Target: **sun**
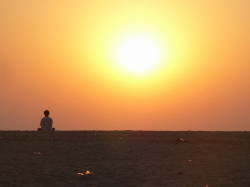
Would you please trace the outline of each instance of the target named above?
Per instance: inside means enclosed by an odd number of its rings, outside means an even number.
[[[147,72],[150,70],[154,69],[159,61],[160,57],[160,51],[155,41],[151,38],[147,36],[133,36],[127,38],[122,42],[118,48],[117,57],[120,64],[125,68],[130,71],[137,73]]]

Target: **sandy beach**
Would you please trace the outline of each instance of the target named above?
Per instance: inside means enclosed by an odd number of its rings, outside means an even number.
[[[187,132],[158,131],[58,131],[54,133],[48,133],[29,131],[0,131],[0,187],[17,186],[33,187],[52,186],[135,186],[149,187],[153,186],[182,187],[246,187],[250,186],[250,132],[198,132],[186,131]],[[85,174],[88,171],[95,173],[91,175],[80,175],[79,173]],[[184,142],[175,140],[182,138]]]

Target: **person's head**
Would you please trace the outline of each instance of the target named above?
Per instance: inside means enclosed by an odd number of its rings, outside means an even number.
[[[48,117],[50,112],[48,111],[50,110],[45,110],[44,113],[45,116]]]

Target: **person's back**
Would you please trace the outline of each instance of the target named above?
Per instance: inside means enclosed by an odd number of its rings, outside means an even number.
[[[49,115],[49,111],[47,110],[45,111],[44,112],[45,117],[43,118],[42,119],[40,124],[41,128],[41,130],[48,131],[54,130],[52,128],[53,121],[52,118],[48,117]]]

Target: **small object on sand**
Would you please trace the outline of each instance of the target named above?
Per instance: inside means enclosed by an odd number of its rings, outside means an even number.
[[[95,175],[94,172],[92,172],[88,170],[85,172],[78,172],[77,175],[84,176],[82,177],[88,178]]]
[[[42,153],[40,152],[34,152],[35,155],[40,155]]]
[[[180,143],[181,142],[185,142],[183,138],[179,138],[175,140],[177,141],[175,142]]]
[[[189,163],[193,162],[191,161],[193,160],[188,160]]]

